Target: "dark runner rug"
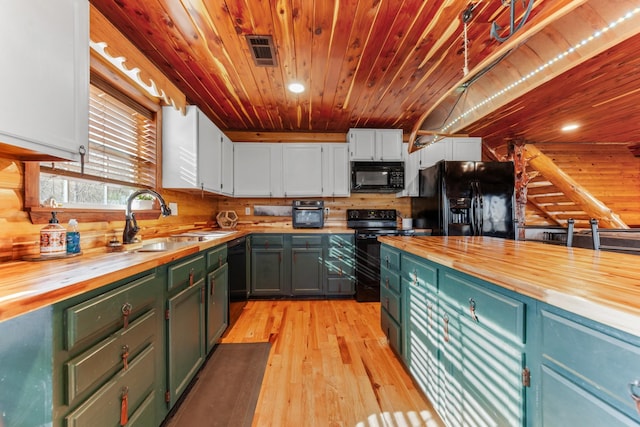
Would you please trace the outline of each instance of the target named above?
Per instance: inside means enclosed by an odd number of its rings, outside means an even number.
[[[173,415],[164,425],[168,427],[189,427],[193,426],[204,427],[223,426],[227,427],[236,426],[251,426],[270,350],[271,344],[267,343],[241,343],[219,344],[198,375],[190,390]]]

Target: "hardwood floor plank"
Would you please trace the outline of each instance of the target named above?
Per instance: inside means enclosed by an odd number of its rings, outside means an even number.
[[[271,341],[272,347],[253,422],[254,427],[272,426],[277,427],[294,425],[315,426],[375,427],[380,426],[419,426],[440,427],[444,425],[428,401],[417,389],[389,346],[380,328],[380,303],[358,303],[352,300],[277,301],[250,301],[235,325],[223,337],[222,342],[252,342]]]

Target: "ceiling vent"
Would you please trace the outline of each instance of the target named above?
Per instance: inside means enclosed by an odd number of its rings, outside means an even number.
[[[246,37],[254,62],[258,66],[269,66],[274,67],[277,65],[276,54],[272,36],[268,35],[248,35]]]

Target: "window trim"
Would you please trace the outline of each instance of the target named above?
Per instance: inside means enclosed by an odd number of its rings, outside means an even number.
[[[69,219],[74,218],[81,222],[106,222],[125,220],[125,209],[92,209],[56,207],[56,208],[40,206],[39,194],[40,170],[40,162],[24,162],[24,186],[25,190],[24,209],[28,213],[33,224],[47,224],[53,211],[57,212],[57,217],[61,223],[66,223]],[[92,55],[91,60],[91,72],[92,76],[109,85],[115,90],[156,114],[156,151],[157,155],[156,168],[156,182],[155,191],[160,191],[162,178],[162,153],[161,149],[162,127],[162,107],[160,98],[156,98],[142,91],[134,84],[124,79],[120,73]],[[150,210],[144,210],[136,211],[136,219],[156,219],[160,217],[161,213],[156,200],[154,202],[154,208]]]

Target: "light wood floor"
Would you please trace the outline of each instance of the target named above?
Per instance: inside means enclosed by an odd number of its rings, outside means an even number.
[[[253,422],[253,427],[274,426],[342,426],[363,427],[386,426],[420,426],[439,427],[443,425],[430,404],[415,387],[398,360],[389,347],[380,328],[380,303],[359,303],[352,300],[306,301],[250,301],[237,322],[221,342],[254,342],[271,341],[272,347]]]

